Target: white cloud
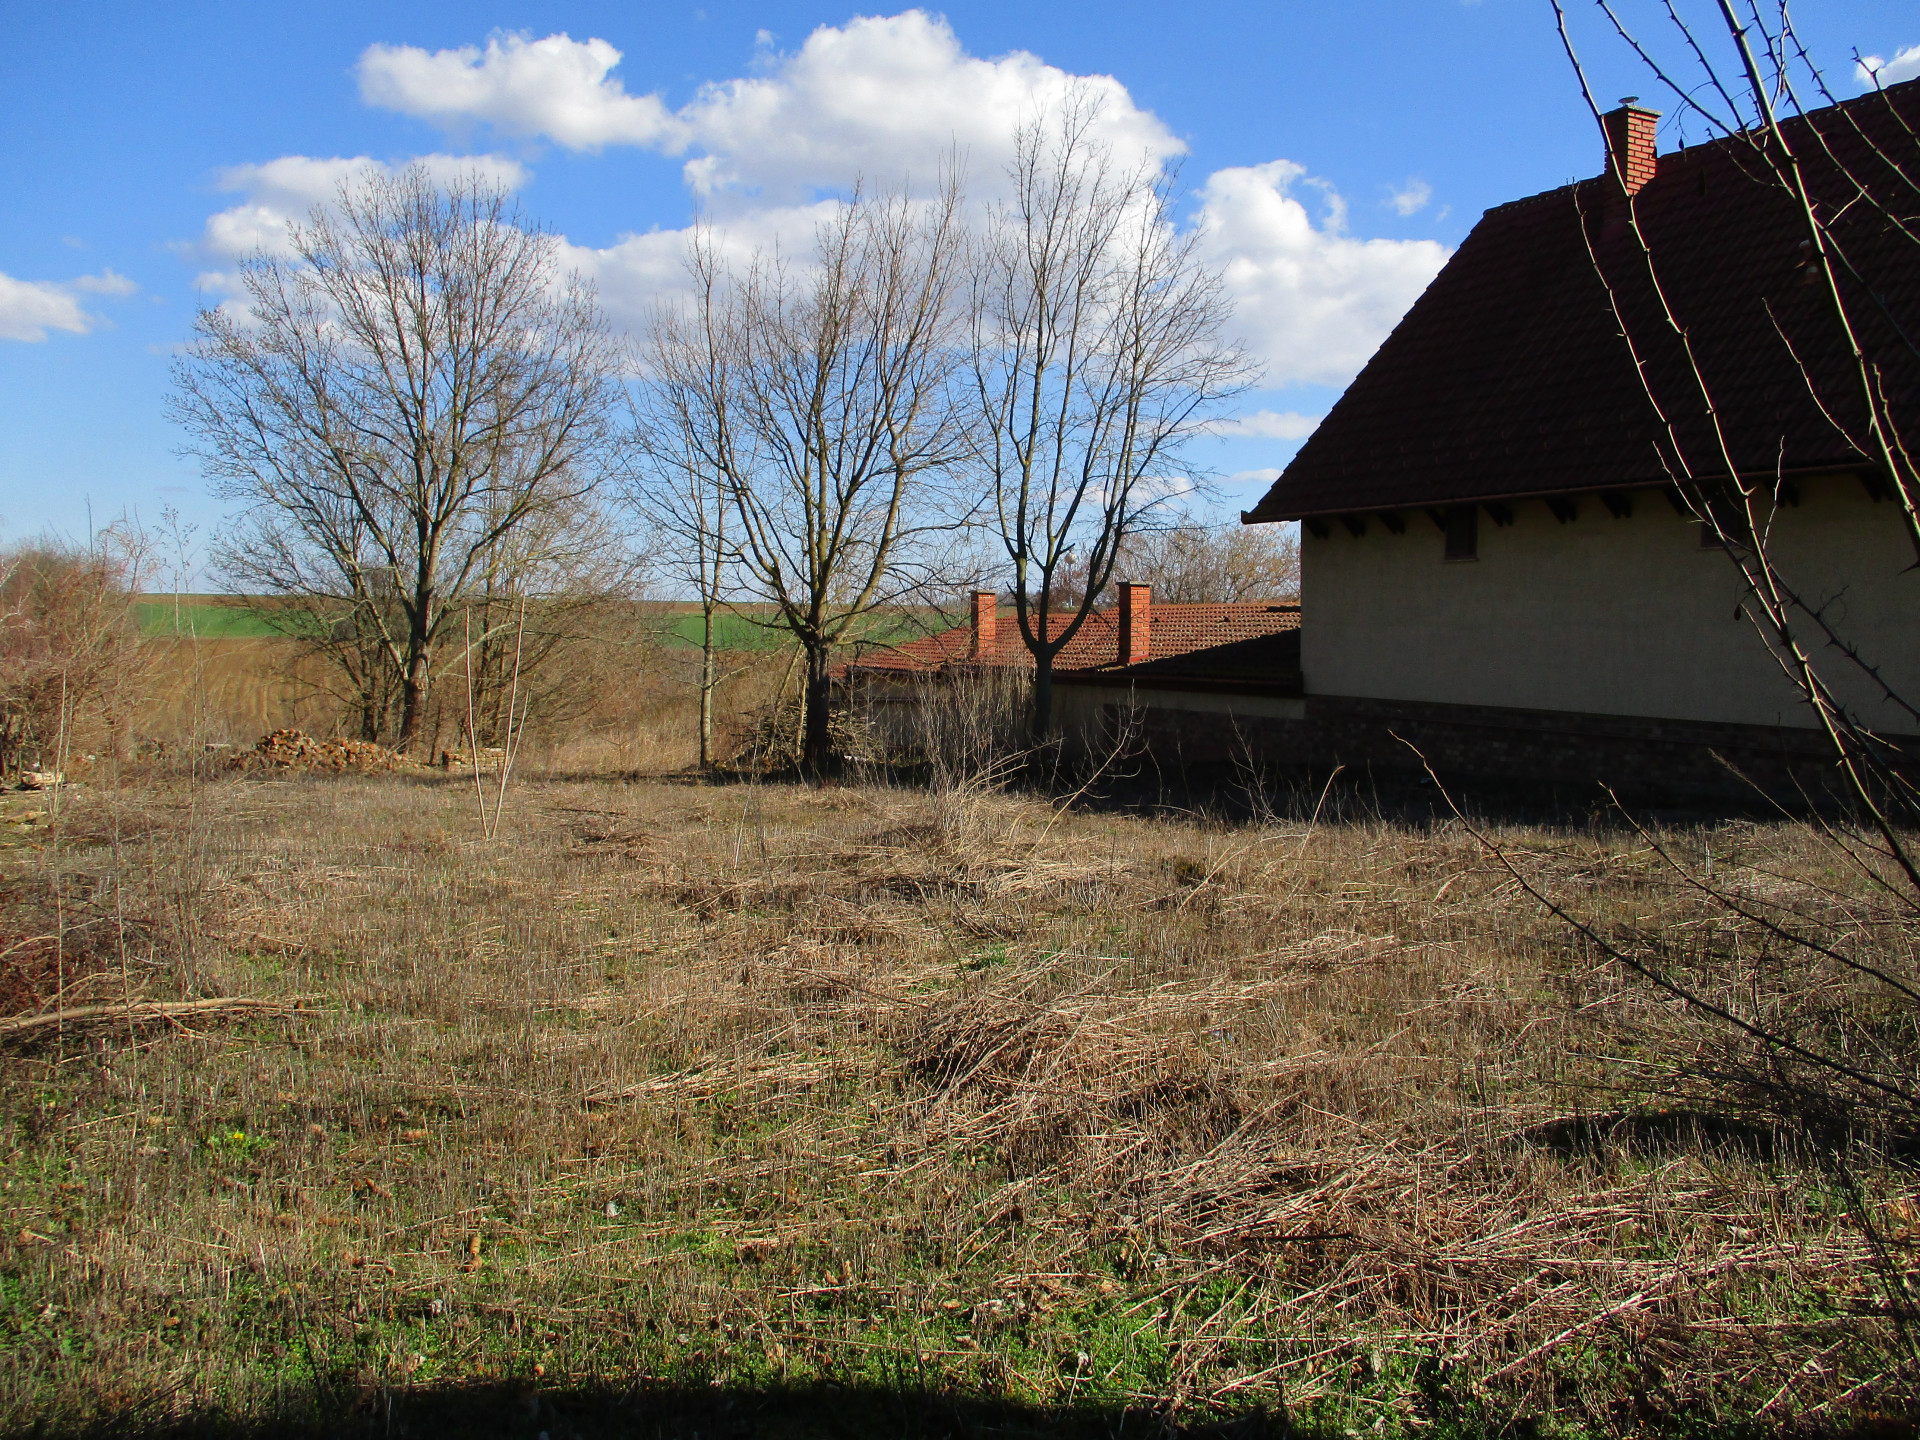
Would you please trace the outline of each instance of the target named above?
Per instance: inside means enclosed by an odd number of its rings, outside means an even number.
[[[684,174],[730,252],[740,257],[778,242],[788,253],[803,252],[829,206],[819,198],[855,181],[927,183],[957,150],[976,200],[999,193],[1018,124],[1048,115],[1076,91],[1099,101],[1097,136],[1122,156],[1167,161],[1185,152],[1181,139],[1111,76],[1075,76],[1022,50],[986,60],[968,54],[946,20],[918,9],[817,28],[790,54],[762,35],[746,74],[702,87],[685,106],[670,112],[656,96],[629,95],[615,72],[621,53],[604,40],[496,35],[485,46],[436,51],[377,44],[362,55],[359,77],[366,100],[458,130],[480,124],[578,149],[631,144],[684,159]],[[1198,193],[1203,254],[1223,269],[1242,337],[1268,365],[1268,383],[1346,383],[1445,260],[1448,251],[1433,241],[1361,240],[1346,233],[1346,203],[1332,185],[1289,160],[1213,173]],[[240,200],[208,221],[202,252],[230,261],[260,248],[284,250],[287,222],[330,198],[341,179],[382,164],[369,158],[290,157],[226,172],[221,183]],[[686,229],[653,229],[602,247],[566,246],[564,261],[594,281],[616,323],[638,329],[652,301],[681,287]],[[525,178],[512,159],[425,156],[437,170],[484,167],[509,186]],[[1307,434],[1312,418],[1262,414],[1241,423],[1281,428],[1232,432],[1282,439]],[[1409,181],[1390,202],[1407,214],[1431,197],[1423,182]]]
[[[1856,77],[1863,87],[1872,88],[1876,82],[1883,87],[1920,76],[1920,44],[1901,48],[1891,59],[1877,55],[1862,56],[1856,63]]]
[[[1171,507],[1183,499],[1196,498],[1202,493],[1199,481],[1191,475],[1158,475],[1140,477],[1136,483],[1135,496],[1145,507]]]
[[[137,292],[139,286],[126,276],[121,275],[109,268],[104,268],[99,276],[84,275],[71,282],[73,288],[82,292],[123,298]]]
[[[367,174],[392,172],[396,167],[366,156],[324,158],[293,155],[258,164],[230,167],[219,174],[219,189],[244,195],[243,202],[209,217],[201,240],[206,251],[233,260],[259,252],[277,255],[289,254],[288,225],[306,219],[313,207],[331,204],[342,182]],[[474,175],[512,190],[525,182],[526,170],[514,159],[492,155],[462,156],[431,154],[413,160],[441,180]],[[217,276],[202,276],[203,283],[217,282]]]
[[[363,53],[358,66],[362,97],[369,103],[450,126],[483,122],[518,137],[544,136],[571,150],[596,150],[611,143],[673,149],[685,143],[684,127],[654,95],[632,96],[610,72],[621,60],[621,52],[603,39],[576,41],[561,32],[535,41],[523,34],[495,34],[483,50],[472,46],[434,52],[415,47],[374,44]]]
[[[990,60],[969,56],[945,19],[917,10],[816,28],[794,55],[777,55],[762,31],[752,75],[707,85],[682,109],[669,113],[655,96],[631,97],[609,72],[621,53],[601,39],[494,37],[483,52],[473,47],[431,53],[408,47],[372,46],[361,59],[362,94],[371,103],[425,117],[452,128],[483,122],[517,135],[539,135],[575,150],[630,143],[675,155],[693,149],[685,177],[697,192],[712,197],[743,190],[762,200],[796,203],[820,189],[845,187],[857,174],[889,181],[905,173],[928,180],[956,149],[965,158],[976,193],[998,186],[1018,122],[1047,113],[1077,87],[1102,106],[1096,132],[1123,156],[1173,157],[1186,148],[1155,115],[1136,106],[1124,86],[1111,76],[1077,77],[1021,50]]]
[[[757,75],[707,86],[679,113],[695,152],[685,176],[741,255],[780,236],[788,251],[803,248],[823,211],[809,201],[821,191],[845,187],[858,175],[886,181],[906,172],[927,180],[957,144],[966,157],[970,188],[977,198],[998,190],[1017,124],[1061,103],[1076,84],[1090,87],[1102,103],[1101,136],[1119,152],[1170,160],[1185,147],[1111,77],[1079,78],[1021,51],[989,61],[970,57],[946,22],[917,10],[814,30],[797,53],[779,57],[763,46]],[[1359,240],[1345,233],[1346,203],[1334,187],[1287,160],[1214,173],[1200,193],[1204,252],[1224,270],[1245,340],[1267,362],[1270,382],[1346,383],[1443,263],[1448,252],[1434,241]],[[678,287],[685,231],[657,230],[602,249],[569,251],[570,263],[596,279],[611,314],[623,324],[637,325],[653,297]],[[1314,195],[1318,222],[1292,192],[1297,187]]]
[[[1411,178],[1404,186],[1390,192],[1388,202],[1402,217],[1411,216],[1426,207],[1432,196],[1431,184],[1421,179]]]
[[[615,326],[637,332],[643,328],[654,302],[685,290],[687,279],[684,263],[693,228],[626,234],[609,247],[597,248],[561,243],[561,264],[594,282],[603,306]],[[837,202],[825,199],[808,205],[740,209],[712,228],[712,236],[725,259],[742,269],[759,253],[804,254],[811,245],[816,230],[832,218]]]
[[[43,341],[49,329],[85,334],[91,327],[91,318],[67,289],[55,283],[20,281],[0,272],[0,339],[23,341]]]
[[[1225,483],[1229,485],[1249,485],[1258,484],[1264,486],[1271,485],[1282,473],[1278,467],[1262,467],[1233,473],[1225,478]]]
[[[705,195],[735,187],[791,198],[811,187],[843,187],[856,173],[886,180],[907,172],[928,179],[955,149],[963,156],[975,194],[998,188],[1018,124],[1053,111],[1077,88],[1101,107],[1095,133],[1123,157],[1172,158],[1186,148],[1153,113],[1137,107],[1121,82],[1109,76],[1077,77],[1021,50],[990,60],[969,56],[945,19],[911,9],[893,17],[858,17],[842,27],[820,26],[796,53],[770,61],[766,74],[706,86],[680,113],[701,155],[687,164],[688,183]]]
[[[861,176],[884,184],[905,175],[928,183],[957,149],[967,166],[970,193],[978,200],[998,192],[1018,124],[1060,105],[1077,85],[1100,106],[1098,134],[1118,155],[1170,159],[1185,149],[1157,117],[1135,105],[1123,85],[1109,77],[1078,78],[1023,51],[988,61],[968,56],[946,21],[914,9],[894,17],[866,17],[814,30],[797,53],[781,57],[764,31],[756,43],[755,75],[709,85],[676,114],[696,155],[685,165],[685,179],[703,201],[726,253],[740,261],[777,245],[791,255],[808,249],[816,227],[831,217],[832,202],[814,199],[821,191],[841,191]],[[688,230],[668,229],[628,235],[606,248],[567,247],[566,262],[596,283],[615,323],[638,329],[655,299],[681,287]]]
[[[70,282],[22,281],[0,272],[0,340],[33,342],[44,341],[50,329],[85,335],[102,322],[100,317],[85,310],[76,295],[93,294],[123,297],[137,291],[135,283],[109,269],[97,276],[83,275]]]
[[[1324,417],[1293,412],[1279,412],[1264,409],[1253,413],[1214,421],[1210,428],[1216,435],[1259,438],[1296,440],[1305,438],[1313,432]]]
[[[1449,252],[1434,240],[1360,240],[1343,233],[1340,209],[1330,204],[1326,221],[1317,227],[1305,206],[1288,192],[1307,176],[1303,165],[1285,160],[1215,171],[1200,190],[1201,253],[1221,266],[1240,335],[1269,365],[1265,384],[1300,382],[1343,385],[1356,373],[1445,262]]]

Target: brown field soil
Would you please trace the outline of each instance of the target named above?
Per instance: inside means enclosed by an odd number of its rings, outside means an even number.
[[[1761,1125],[1676,1110],[1661,1085],[1685,1026],[1661,1000],[1592,961],[1461,829],[1356,818],[1247,826],[1083,812],[989,792],[530,779],[509,794],[501,836],[485,842],[469,782],[405,775],[166,780],[75,793],[54,837],[0,805],[0,869],[21,894],[61,892],[90,928],[87,970],[51,999],[36,959],[30,1001],[90,1011],[0,1061],[0,1432],[286,1433],[664,1434],[1152,1433],[1381,1435],[1751,1433],[1895,1422],[1902,1363],[1857,1215],[1913,1263],[1913,1181],[1888,1167],[1857,1170],[1857,1191]],[[1724,926],[1627,831],[1505,828],[1529,875],[1602,924]],[[1746,824],[1675,832],[1672,845],[1810,906],[1867,904],[1801,829]],[[117,1013],[117,1001],[277,1001],[276,1012]]]
[[[265,733],[285,726],[333,734],[339,703],[325,691],[325,672],[317,662],[303,656],[299,642],[282,637],[163,638],[147,641],[153,659],[147,673],[147,697],[140,709],[140,737],[187,745],[213,743],[248,746]]]

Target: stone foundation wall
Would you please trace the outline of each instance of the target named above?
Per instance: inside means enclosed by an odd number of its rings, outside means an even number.
[[[1754,784],[1780,801],[1827,798],[1835,780],[1833,755],[1823,736],[1815,731],[1721,723],[1456,705],[1415,704],[1345,697],[1315,697],[1309,708],[1314,746],[1323,761],[1418,771],[1421,762],[1403,741],[1417,747],[1443,781],[1518,783],[1589,792],[1608,785],[1624,798],[1647,803],[1706,800],[1755,801]]]
[[[1832,754],[1819,732],[1759,726],[1313,695],[1301,720],[1210,714],[1165,706],[1109,707],[1103,718],[1108,735],[1127,725],[1136,761],[1167,777],[1188,780],[1255,769],[1347,767],[1352,772],[1418,776],[1423,768],[1409,741],[1447,785],[1547,788],[1570,797],[1595,795],[1603,784],[1636,803],[1756,802],[1751,780],[1780,802],[1798,806],[1802,795],[1818,803],[1841,793]]]

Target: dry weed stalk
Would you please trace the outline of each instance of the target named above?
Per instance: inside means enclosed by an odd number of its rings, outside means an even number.
[[[520,705],[521,662],[526,620],[526,600],[523,595],[517,610],[515,648],[508,689],[504,732],[500,756],[498,787],[490,810],[482,773],[482,755],[475,712],[475,691],[472,664],[474,645],[470,616],[465,621],[465,669],[467,700],[467,738],[470,749],[475,789],[484,838],[490,841],[497,837],[513,765],[524,736],[528,711]]]

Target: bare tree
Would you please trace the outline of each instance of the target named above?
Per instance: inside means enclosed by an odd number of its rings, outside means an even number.
[[[703,227],[697,228],[686,259],[694,296],[688,305],[661,304],[654,313],[644,347],[644,378],[635,399],[638,470],[627,494],[655,536],[656,559],[673,580],[694,590],[701,618],[701,661],[699,685],[699,756],[702,769],[714,765],[714,697],[719,681],[717,619],[728,600],[737,558],[726,524],[732,507],[729,479],[755,469],[734,455],[736,436],[732,407],[737,349],[725,295],[726,280],[714,236]]]
[[[327,662],[319,688],[335,700],[362,740],[375,741],[391,738],[398,726],[403,671],[391,652],[390,637],[404,632],[405,618],[395,601],[392,568],[381,564],[358,519],[342,507],[334,509],[325,532],[332,544],[313,543],[317,525],[289,525],[282,515],[258,508],[244,515],[209,548],[229,587],[243,595],[276,598],[255,607],[255,614],[298,645],[301,655],[317,655]]]
[[[1189,520],[1137,529],[1120,543],[1111,572],[1121,579],[1150,586],[1156,601],[1177,604],[1238,603],[1297,600],[1299,593],[1298,531],[1293,526],[1208,525]],[[1055,604],[1074,605],[1087,593],[1087,572],[1078,557],[1056,574]]]
[[[903,193],[852,197],[819,232],[807,265],[795,266],[776,256],[758,256],[743,275],[710,272],[700,307],[655,331],[654,353],[666,396],[656,402],[670,419],[658,448],[685,450],[687,463],[719,478],[738,542],[718,542],[709,563],[738,565],[743,582],[772,607],[773,623],[791,633],[803,659],[803,765],[817,772],[833,764],[829,717],[831,656],[874,614],[926,583],[928,555],[948,523],[928,492],[928,481],[954,464],[962,429],[949,386],[956,360],[953,299],[963,251],[957,181],[950,179],[935,197],[920,202]]]
[[[1156,600],[1172,603],[1245,603],[1299,599],[1299,549],[1297,528],[1290,526],[1247,527],[1236,522],[1219,527],[1188,523],[1142,533],[1123,558],[1124,578],[1152,586]]]
[[[508,734],[532,725],[550,730],[591,710],[605,670],[634,664],[638,634],[635,609],[647,577],[647,564],[630,549],[627,536],[595,499],[583,498],[569,505],[552,507],[503,532],[456,603],[460,611],[457,650],[451,635],[436,668],[436,678],[461,677],[460,694],[432,707],[433,744],[449,717],[474,745],[506,745]]]
[[[426,719],[436,648],[458,617],[459,604],[514,531],[589,498],[614,461],[618,363],[589,286],[560,272],[554,239],[525,223],[502,190],[474,176],[441,187],[418,166],[343,183],[333,209],[319,208],[289,232],[289,255],[258,253],[240,268],[241,305],[201,311],[187,356],[176,365],[174,411],[223,494],[246,507],[245,520],[218,557],[244,587],[324,602],[362,701],[363,728],[383,728],[387,686],[397,691],[397,744],[411,746]]]
[[[1215,405],[1245,385],[1251,370],[1243,353],[1220,338],[1229,310],[1218,275],[1198,261],[1193,237],[1176,231],[1172,177],[1154,162],[1122,163],[1093,134],[1099,106],[1081,98],[1018,132],[1009,199],[992,210],[974,253],[970,299],[970,374],[977,411],[974,451],[1013,578],[1012,593],[1020,636],[1036,661],[1031,727],[1038,741],[1052,731],[1052,660],[1078,631],[1109,581],[1124,545],[1164,497],[1158,483]],[[1057,579],[1076,566],[1084,576],[1077,599],[1061,607]]]

